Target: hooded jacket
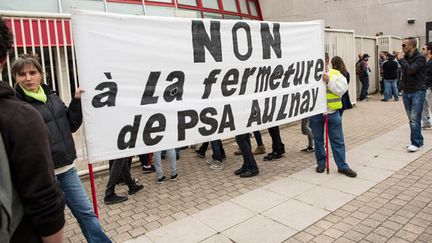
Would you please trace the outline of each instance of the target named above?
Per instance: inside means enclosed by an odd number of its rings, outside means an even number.
[[[0,81],[0,128],[6,152],[8,157],[12,182],[23,205],[25,214],[18,227],[12,236],[11,242],[41,242],[41,236],[47,236],[55,233],[62,229],[65,223],[64,212],[64,208],[65,204],[64,195],[55,179],[51,154],[51,145],[49,137],[49,133],[40,115],[34,108],[27,104],[16,99],[12,88],[5,82]]]
[[[44,103],[33,98],[25,95],[23,89],[17,84],[15,88],[17,98],[28,103],[34,107],[41,115],[46,124],[51,135],[52,145],[52,157],[54,162],[54,166],[56,169],[73,163],[73,161],[77,158],[74,141],[72,135],[80,126],[82,122],[82,118],[81,103],[79,99],[73,99],[68,107],[62,102],[55,92],[51,90],[47,85],[41,84],[47,97],[47,102]]]
[[[402,72],[402,88],[404,92],[408,93],[417,91],[422,90],[426,90],[425,80],[426,60],[424,56],[416,49],[413,54],[409,57],[408,55],[398,61],[401,66]]]

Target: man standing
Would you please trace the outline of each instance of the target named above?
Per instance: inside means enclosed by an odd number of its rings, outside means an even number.
[[[366,52],[363,56],[361,61],[357,64],[356,68],[356,72],[362,85],[360,94],[359,101],[367,101],[368,90],[369,86],[369,75],[370,69],[368,66],[368,60],[369,56]]]
[[[395,60],[395,57],[391,54],[390,53],[386,56],[388,57],[386,61],[382,64],[382,74],[384,82],[384,98],[380,101],[387,101],[392,98],[392,94],[393,94],[395,102],[399,100],[398,95],[397,80],[398,74],[397,75],[398,68],[398,64]]]
[[[425,57],[427,62],[426,64],[425,79],[425,83],[427,88],[426,95],[426,103],[429,108],[427,111],[428,114],[430,108],[432,111],[432,42],[426,43],[422,49],[422,52]]]
[[[426,91],[425,79],[426,61],[424,56],[420,53],[416,47],[417,45],[417,40],[411,37],[404,40],[402,44],[402,48],[403,52],[400,52],[397,57],[402,69],[402,79],[403,101],[406,112],[408,116],[411,134],[410,135],[411,144],[406,147],[409,152],[416,152],[423,144],[423,137],[421,133],[421,118]]]

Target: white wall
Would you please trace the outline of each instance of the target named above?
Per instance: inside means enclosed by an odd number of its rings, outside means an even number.
[[[356,35],[375,36],[376,33],[382,32],[386,35],[392,35],[404,37],[413,36],[421,38],[421,43],[425,42],[425,23],[432,20],[432,0],[261,0],[260,3],[264,20],[283,21],[300,21],[316,19],[324,19],[325,25],[335,29],[354,29]],[[415,24],[408,24],[406,20],[410,18],[415,18]]]

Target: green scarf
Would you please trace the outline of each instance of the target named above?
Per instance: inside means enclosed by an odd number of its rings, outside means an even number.
[[[35,92],[29,91],[24,88],[20,85],[20,86],[24,92],[25,95],[29,97],[33,98],[44,103],[46,103],[47,99],[47,97],[45,93],[43,88],[39,85],[38,92]]]

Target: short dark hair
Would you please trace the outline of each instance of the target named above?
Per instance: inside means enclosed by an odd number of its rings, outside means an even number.
[[[5,59],[9,51],[12,47],[13,42],[13,38],[12,34],[5,21],[0,17],[0,64]]]
[[[432,42],[429,42],[425,44],[427,50],[430,51],[431,51],[432,54]]]

